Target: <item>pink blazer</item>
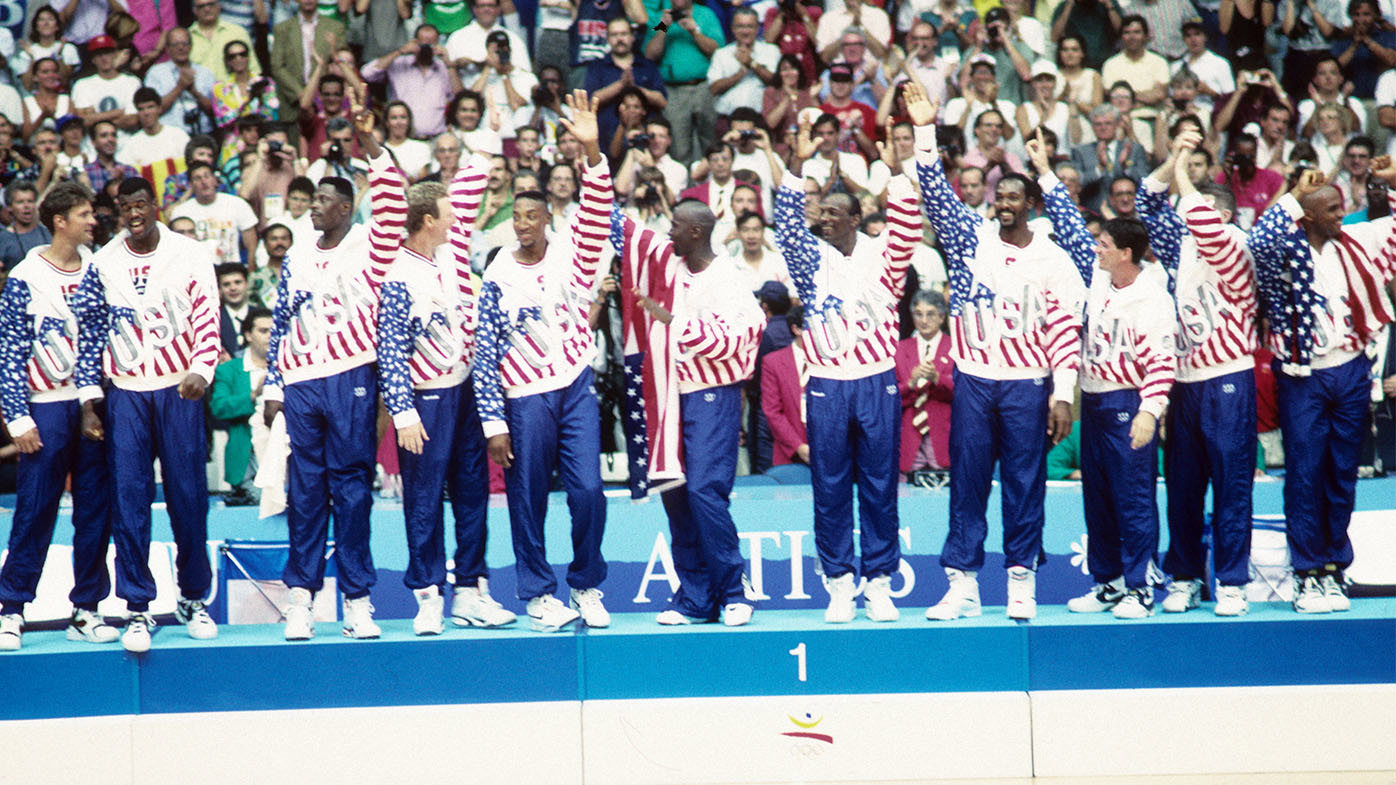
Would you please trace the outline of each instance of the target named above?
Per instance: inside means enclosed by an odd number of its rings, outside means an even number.
[[[947,333],[942,332],[933,360],[939,379],[932,388],[923,408],[929,416],[929,437],[935,457],[946,465],[950,465],[948,441],[954,385],[953,374],[954,363],[950,356],[951,340]],[[895,357],[898,384],[902,405],[900,458],[899,465],[902,472],[909,471],[921,444],[921,435],[913,423],[916,410],[913,405],[921,390],[910,385],[911,372],[919,363],[916,335],[899,341]]]
[[[762,361],[761,386],[761,405],[773,435],[773,465],[782,465],[796,462],[794,456],[799,446],[807,442],[806,428],[801,416],[801,404],[804,392],[795,366],[794,349],[796,343],[765,355]]]

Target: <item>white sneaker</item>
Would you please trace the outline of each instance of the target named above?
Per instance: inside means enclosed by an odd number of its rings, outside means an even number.
[[[964,617],[977,617],[982,614],[982,610],[976,572],[969,572],[947,567],[945,571],[950,586],[940,601],[926,611],[925,615],[928,620],[946,621]]]
[[[1068,601],[1067,605],[1069,612],[1080,613],[1097,613],[1112,610],[1125,596],[1123,576],[1114,579],[1104,584],[1097,584],[1086,594]]]
[[[374,621],[372,617],[374,610],[368,595],[354,599],[345,599],[343,603],[343,632],[344,636],[355,639],[375,639],[381,636],[381,629]]]
[[[1248,611],[1248,603],[1245,597],[1245,589],[1241,586],[1223,586],[1218,587],[1214,614],[1218,616],[1238,616],[1245,615]]]
[[[674,609],[668,609],[657,614],[656,618],[656,622],[663,626],[676,626],[693,624],[694,620],[678,611]]]
[[[1350,610],[1351,602],[1348,596],[1345,577],[1340,573],[1328,572],[1318,579],[1324,595],[1327,599],[1332,612],[1345,612]]]
[[[754,610],[752,605],[745,603],[732,603],[725,606],[723,610],[722,619],[724,625],[730,627],[744,626],[750,622],[752,618]]]
[[[1035,618],[1037,607],[1035,597],[1035,572],[1027,567],[1015,566],[1008,569],[1007,586],[1007,600],[1006,613],[1009,618],[1019,620],[1027,620]]]
[[[201,640],[208,640],[215,639],[218,634],[217,626],[208,613],[204,603],[199,600],[180,599],[177,604],[175,616],[178,621],[186,626],[186,632],[190,638]]]
[[[459,586],[455,587],[451,614],[453,623],[457,626],[498,627],[514,623],[517,619],[516,614],[505,608],[489,595],[487,579],[479,578],[477,586]]]
[[[1167,595],[1161,603],[1163,611],[1169,613],[1181,613],[1199,607],[1202,582],[1195,580],[1174,580],[1167,585]]]
[[[603,592],[596,588],[582,590],[572,589],[569,594],[569,606],[573,609],[578,611],[584,624],[588,627],[595,628],[604,628],[610,625],[610,615],[601,601],[604,596]]]
[[[0,651],[14,651],[20,649],[23,629],[23,614],[5,614],[0,617]]]
[[[1294,579],[1296,584],[1292,606],[1295,611],[1302,614],[1328,613],[1332,611],[1332,607],[1318,576],[1312,575],[1302,576],[1296,572]]]
[[[431,586],[426,588],[415,590],[414,595],[418,605],[418,611],[413,622],[414,633],[419,636],[430,635],[440,635],[444,630],[443,612],[444,608],[444,601],[438,586]]]
[[[298,587],[290,589],[290,602],[284,612],[285,620],[284,639],[288,641],[311,640],[315,635],[314,622],[313,597],[308,589]]]
[[[545,594],[527,601],[527,612],[530,618],[531,630],[539,632],[558,632],[564,627],[576,621],[580,616],[579,612],[565,605],[551,594]]]
[[[1153,613],[1154,601],[1152,586],[1128,590],[1125,595],[1111,610],[1116,619],[1141,619],[1150,617]]]
[[[868,619],[875,622],[893,622],[899,620],[899,612],[892,602],[890,586],[890,576],[884,575],[868,580],[863,592],[864,602],[864,609]]]
[[[125,630],[121,636],[122,647],[127,651],[138,654],[148,652],[151,646],[152,632],[156,625],[152,617],[147,612],[139,612],[128,615]]]
[[[848,623],[853,621],[856,613],[856,587],[852,573],[847,573],[831,580],[825,578],[824,585],[829,594],[829,601],[824,617],[826,623]]]
[[[75,607],[74,613],[66,632],[67,639],[71,641],[85,641],[91,643],[102,644],[114,642],[120,637],[120,632],[114,627],[106,622],[102,616],[92,611]],[[3,648],[3,640],[0,640],[0,648]]]

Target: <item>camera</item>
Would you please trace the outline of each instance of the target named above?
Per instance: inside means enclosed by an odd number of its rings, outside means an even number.
[[[498,46],[497,53],[497,57],[500,64],[505,65],[509,64],[511,59],[511,50],[508,45]]]
[[[326,157],[335,162],[343,161],[345,157],[345,151],[342,143],[337,141],[330,144]]]
[[[744,141],[757,139],[757,132],[753,129],[747,129],[739,132],[739,140]]]
[[[647,134],[642,133],[629,138],[626,143],[627,148],[639,150],[647,149],[652,138]]]
[[[272,140],[267,141],[267,153],[274,155],[280,153],[284,147],[282,141]]]

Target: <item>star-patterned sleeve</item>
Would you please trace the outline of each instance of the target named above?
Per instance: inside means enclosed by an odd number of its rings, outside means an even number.
[[[36,426],[30,414],[27,366],[31,356],[34,337],[32,321],[27,315],[31,296],[27,281],[11,277],[0,294],[0,406],[11,437],[22,435]]]
[[[1168,195],[1169,186],[1149,176],[1144,179],[1136,195],[1136,211],[1148,230],[1150,245],[1155,257],[1169,273],[1170,287],[1174,284],[1180,259],[1180,249],[1185,225],[1178,212],[1169,204]]]
[[[104,287],[97,267],[95,263],[88,268],[70,305],[78,321],[78,358],[75,379],[78,388],[80,401],[85,402],[102,398],[101,380],[102,374],[102,354],[107,342],[110,328],[109,310]]]
[[[281,274],[277,289],[277,297],[273,312],[273,325],[268,349],[267,362],[268,375],[263,387],[263,398],[267,401],[283,401],[283,382],[279,362],[281,345],[286,336],[291,315],[294,309],[290,294],[290,285],[292,270],[292,262],[289,256],[283,262]]]
[[[501,291],[497,283],[486,280],[481,289],[479,322],[476,335],[476,361],[473,374],[473,384],[476,396],[476,402],[486,439],[509,432],[505,414],[504,395],[500,364],[505,352],[508,329],[507,317],[500,306]]]
[[[1046,210],[1054,229],[1056,243],[1066,250],[1086,286],[1091,286],[1096,259],[1096,240],[1088,231],[1081,211],[1071,199],[1069,192],[1053,173],[1049,173],[1041,176],[1039,181],[1043,191]]]
[[[775,196],[774,215],[777,245],[784,258],[800,299],[806,303],[814,303],[816,296],[814,276],[819,267],[821,256],[818,241],[809,230],[805,213],[806,199],[802,179],[786,171]]]
[[[1247,241],[1247,247],[1255,263],[1258,289],[1265,304],[1271,334],[1284,337],[1285,349],[1280,358],[1289,372],[1303,374],[1309,363],[1313,341],[1314,274],[1307,237],[1295,216],[1302,215],[1302,209],[1294,197],[1287,194],[1263,213],[1252,229]]]
[[[931,224],[941,245],[948,273],[952,314],[958,314],[961,305],[971,300],[973,278],[969,265],[977,250],[978,233],[984,219],[969,209],[956,195],[946,179],[935,141],[935,130],[932,125],[915,128],[916,146],[916,170],[921,189],[923,210]]]
[[[420,417],[414,405],[412,378],[409,362],[413,349],[410,320],[412,297],[404,282],[395,280],[385,283],[380,292],[378,335],[378,370],[383,400],[397,428],[405,428],[420,423]]]

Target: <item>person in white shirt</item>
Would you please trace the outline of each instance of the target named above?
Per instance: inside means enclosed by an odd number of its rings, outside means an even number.
[[[1236,84],[1231,63],[1226,59],[1207,49],[1207,30],[1199,20],[1193,19],[1182,23],[1183,40],[1186,50],[1185,54],[1170,65],[1171,71],[1175,74],[1185,66],[1199,78],[1199,101],[1211,108],[1218,97],[1235,92]]]
[[[948,96],[955,74],[955,64],[937,55],[937,37],[935,29],[929,22],[917,21],[911,28],[906,37],[907,56],[902,62],[902,72],[909,78],[919,83],[928,96],[939,105],[943,105]]]
[[[387,105],[385,113],[385,123],[386,137],[382,144],[387,149],[391,151],[397,163],[410,182],[415,182],[427,174],[432,162],[431,147],[424,142],[409,137],[414,121],[410,107],[402,101],[393,101]]]
[[[145,84],[161,94],[162,124],[181,128],[189,133],[209,133],[214,130],[211,120],[213,110],[211,99],[215,81],[214,74],[208,68],[190,61],[191,41],[189,30],[177,27],[166,32],[166,48],[171,59],[152,65],[145,75]]]
[[[118,159],[138,169],[158,161],[182,158],[190,137],[182,128],[164,125],[160,122],[161,100],[158,92],[146,86],[135,90],[132,103],[136,108],[136,116],[140,129],[128,138],[117,155]]]
[[[74,82],[71,93],[72,102],[89,127],[102,119],[113,121],[121,128],[129,130],[137,126],[133,97],[141,85],[140,80],[134,76],[118,72],[117,64],[117,49],[115,41],[108,35],[98,35],[87,46],[97,73]]]
[[[257,218],[250,205],[240,197],[218,192],[219,179],[212,166],[203,162],[197,162],[190,166],[189,174],[192,198],[175,207],[171,214],[171,220],[184,217],[194,220],[196,227],[196,238],[211,250],[219,263],[241,261],[244,251],[248,259],[254,259],[257,245]]]
[[[821,15],[817,26],[815,38],[816,48],[821,58],[827,63],[832,62],[839,53],[841,36],[850,27],[862,28],[867,33],[865,44],[874,57],[880,60],[886,57],[892,38],[891,24],[887,13],[879,8],[866,4],[861,0],[845,0],[843,9],[831,8]]]
[[[539,80],[535,75],[513,62],[513,50],[508,31],[496,28],[486,39],[487,54],[485,62],[474,82],[470,84],[470,89],[486,97],[487,105],[492,104],[491,111],[498,114],[500,118],[499,132],[501,139],[511,139],[515,137],[517,127],[530,124],[534,109],[531,103],[534,91],[539,85]]]
[[[452,33],[446,41],[447,54],[451,65],[460,69],[462,82],[470,81],[477,77],[484,66],[488,55],[486,40],[495,31],[505,32],[509,40],[510,59],[514,66],[528,72],[533,71],[525,42],[516,34],[500,23],[500,0],[476,0],[472,4],[473,20],[470,24]]]
[[[688,184],[688,169],[669,155],[672,139],[671,123],[666,119],[657,115],[646,122],[645,133],[649,138],[648,148],[643,149],[633,148],[628,151],[617,174],[615,185],[616,193],[627,195],[632,191],[639,168],[652,165],[663,174],[665,183],[671,194],[680,194]]]
[[[721,47],[712,54],[707,75],[710,92],[715,99],[714,108],[719,115],[728,115],[740,107],[760,107],[765,86],[774,82],[776,69],[780,58],[780,50],[774,45],[758,39],[759,22],[756,13],[748,7],[739,7],[732,12],[731,27],[734,42]]]
[[[768,242],[768,225],[760,213],[746,212],[738,216],[736,223],[738,239],[738,249],[732,257],[734,267],[743,282],[742,289],[757,292],[767,281],[777,281],[793,292],[794,283],[781,252]]]
[[[830,181],[836,177],[843,178],[851,193],[867,189],[869,184],[868,167],[863,157],[856,154],[837,151],[840,128],[839,120],[831,114],[820,114],[811,127],[813,138],[817,140],[816,154],[803,165],[803,177],[814,181],[826,189],[832,185]]]

